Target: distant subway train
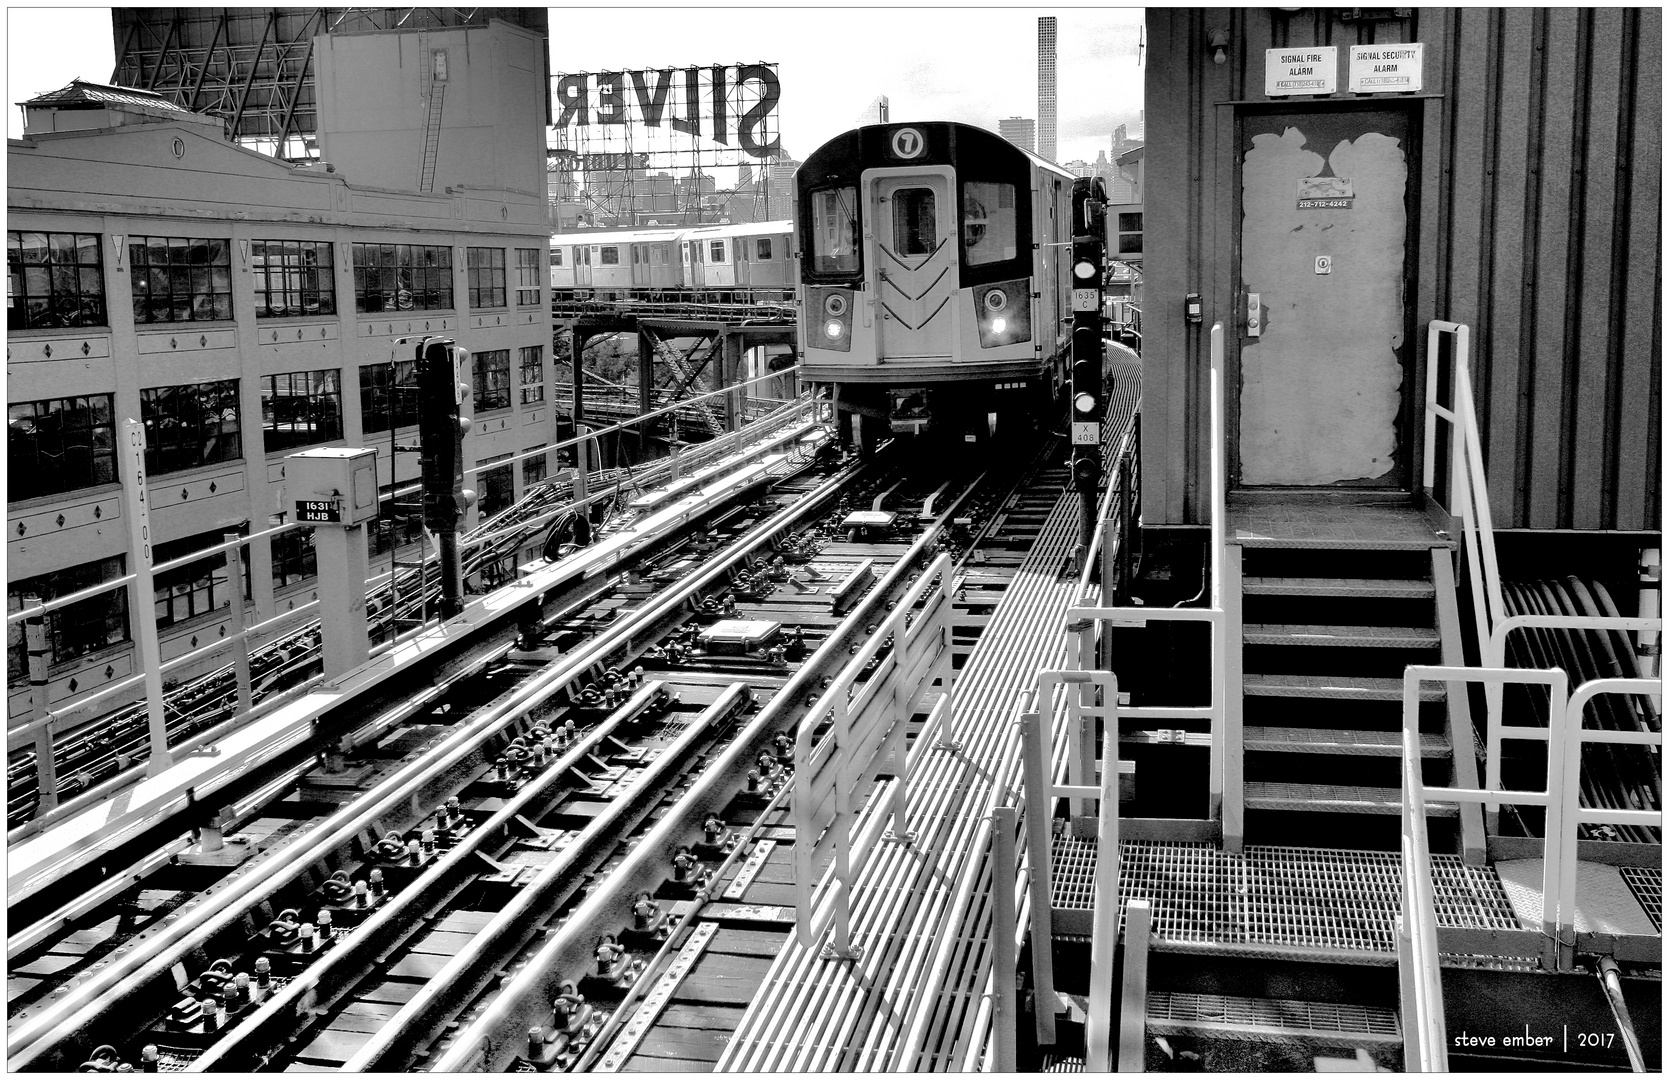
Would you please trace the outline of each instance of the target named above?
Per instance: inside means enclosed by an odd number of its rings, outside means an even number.
[[[956,122],[870,125],[838,136],[813,152],[795,173],[795,215],[800,287],[799,329],[803,379],[834,385],[844,427],[854,422],[864,444],[884,431],[939,431],[979,443],[1006,428],[1029,426],[1061,402],[1069,373],[1072,174],[983,129]]]
[[[554,299],[575,299],[720,302],[790,301],[795,279],[791,263],[792,222],[780,221],[738,224],[682,226],[613,231],[590,230],[551,236],[550,275]]]

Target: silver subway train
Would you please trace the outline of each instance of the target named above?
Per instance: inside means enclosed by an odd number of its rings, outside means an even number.
[[[978,443],[1053,415],[1069,379],[1072,174],[981,128],[953,122],[870,125],[838,136],[812,153],[795,173],[795,218],[800,288],[799,327],[803,379],[832,385],[845,425],[855,422],[858,440],[868,444],[883,431],[941,433]]]
[[[791,299],[795,280],[791,256],[792,222],[773,222],[645,228],[616,231],[589,230],[552,235],[549,259],[553,297],[558,300],[621,300],[719,302],[785,301]]]

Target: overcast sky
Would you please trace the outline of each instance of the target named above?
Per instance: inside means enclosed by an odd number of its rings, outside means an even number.
[[[783,90],[779,109],[783,147],[801,160],[825,140],[853,126],[877,94],[889,97],[892,120],[957,120],[995,129],[1001,117],[1037,117],[1036,18],[1049,13],[1057,17],[1057,159],[1093,161],[1120,122],[1137,130],[1143,82],[1136,51],[1142,9],[992,7],[786,7],[777,4],[759,7],[633,8],[619,6],[550,9],[552,73],[758,62],[777,62]],[[15,103],[81,78],[104,83],[113,72],[114,52],[108,8],[9,8],[7,14],[8,137],[21,135],[21,114]]]

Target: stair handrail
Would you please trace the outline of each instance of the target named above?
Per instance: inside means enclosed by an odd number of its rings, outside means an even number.
[[[1544,846],[1541,921],[1543,965],[1552,971],[1574,925],[1574,907],[1559,907],[1561,883],[1568,877],[1574,882],[1575,864],[1564,865],[1564,847],[1557,838],[1564,836],[1570,784],[1564,784],[1568,679],[1563,669],[1488,668],[1413,664],[1404,670],[1402,699],[1401,806],[1402,908],[1398,921],[1398,960],[1405,1041],[1406,1071],[1448,1071],[1447,1048],[1431,855],[1426,825],[1427,803],[1510,803],[1545,807],[1548,839]],[[1506,791],[1427,785],[1423,779],[1419,696],[1422,682],[1481,682],[1487,687],[1513,683],[1548,687],[1547,727],[1520,725],[1500,728],[1499,737],[1547,742],[1548,756],[1543,789]]]
[[[1447,421],[1449,475],[1444,510],[1459,518],[1465,550],[1480,659],[1485,666],[1502,667],[1501,658],[1487,652],[1493,631],[1506,616],[1470,371],[1470,330],[1469,325],[1433,319],[1427,326],[1426,415],[1421,485],[1436,503],[1437,419]],[[1446,351],[1450,359],[1449,402],[1440,404],[1441,360]],[[1490,713],[1499,712],[1501,691],[1497,684],[1485,690]],[[1453,343],[1447,351],[1440,346],[1446,336]]]

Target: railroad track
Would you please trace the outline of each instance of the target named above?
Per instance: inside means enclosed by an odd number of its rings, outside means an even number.
[[[150,753],[150,735],[143,701],[121,706],[88,719],[56,739],[53,754],[59,800],[69,800],[144,764]],[[465,576],[480,574],[489,588],[509,579],[503,565],[540,531],[562,534],[574,513],[569,483],[552,483],[481,524],[463,538],[466,544],[481,538],[486,541],[465,555]],[[237,689],[234,665],[227,663],[167,691],[164,710],[170,745],[184,743],[236,717]],[[268,644],[251,650],[251,684],[255,705],[300,686],[320,672],[320,639],[317,619],[298,624]],[[399,570],[369,593],[367,605],[372,642],[386,640],[410,624],[421,622],[440,595],[437,575],[417,569]],[[15,836],[36,815],[39,805],[35,748],[32,743],[7,754],[7,822]],[[600,493],[629,484],[634,490],[663,481],[671,463],[662,459],[632,469],[612,469],[591,476],[591,488]],[[684,456],[685,469],[693,468],[727,444],[718,440]],[[761,420],[766,427],[790,421],[804,406],[790,405]]]
[[[168,942],[167,955],[183,957],[181,923],[198,924],[232,892],[249,893],[252,879],[268,883],[275,897],[287,895],[274,882],[271,865],[285,856],[278,846],[296,837],[311,845],[349,810],[337,808],[358,792],[416,778],[426,748],[452,755],[459,778],[471,774],[469,755],[491,752],[470,743],[492,735],[495,716],[541,678],[541,664],[508,660],[514,641],[490,643],[436,686],[426,686],[375,717],[355,739],[366,749],[340,772],[307,772],[306,767],[281,776],[241,805],[230,807],[221,823],[230,843],[218,851],[204,851],[161,823],[152,831],[166,842],[146,847],[126,871],[112,870],[106,896],[78,896],[86,882],[74,878],[61,891],[77,899],[45,891],[21,907],[13,897],[9,922],[15,929],[8,942],[11,1000],[8,1008],[15,1064],[19,1032],[37,1032],[46,1012],[62,1015],[68,999],[93,1000],[97,988],[138,971],[133,959]],[[711,551],[746,532],[816,490],[853,471],[826,463],[783,482],[771,498],[725,511],[702,534],[675,543],[671,550],[641,549],[651,560],[639,567],[645,584],[618,586],[615,596],[595,596],[609,579],[600,575],[577,593],[577,607],[557,615],[547,629],[547,647],[582,658],[590,640],[607,635],[633,620],[620,618],[634,607],[652,603],[655,592],[677,591],[679,577],[699,567]],[[561,666],[577,677],[586,667],[575,659]],[[299,886],[301,903],[311,887]]]
[[[785,802],[789,781],[750,791],[743,777],[754,754],[773,751],[818,698],[816,674],[802,670],[775,696],[742,736],[680,795],[676,811],[665,814],[602,872],[572,912],[550,909],[543,936],[534,933],[522,951],[501,956],[497,984],[452,986],[444,1008],[421,1013],[417,1039],[390,1031],[411,1007],[358,1014],[381,1025],[340,1068],[452,1071],[629,1071],[682,1068],[715,1061],[773,959],[794,930],[793,848],[816,838],[796,838]],[[951,652],[968,652],[1067,481],[1064,468],[1027,468],[1002,474],[945,518],[968,523],[949,550],[958,560],[950,582],[914,578],[943,537],[925,535],[898,560],[864,607],[835,632],[834,642],[854,651],[892,603],[913,604],[937,584],[951,593],[961,615]],[[677,859],[686,852],[700,861],[702,880],[681,879]],[[885,775],[873,770],[861,786],[873,788]],[[912,726],[913,738],[929,708],[924,702]]]
[[[417,798],[425,813],[404,815],[413,820],[402,834],[420,850],[413,865],[426,868],[430,860],[445,861],[422,846],[423,822],[435,827],[429,804],[444,805],[445,798],[456,798],[473,783],[492,783],[497,750],[513,743],[512,734],[523,738],[523,747],[538,724],[532,717],[535,699],[547,702],[564,690],[569,698],[566,709],[581,716],[613,695],[608,691],[580,686],[578,680],[596,673],[602,661],[591,659],[613,647],[653,665],[658,660],[678,664],[676,641],[669,649],[650,645],[643,636],[657,620],[666,623],[662,630],[676,630],[693,612],[687,609],[702,591],[716,585],[758,590],[781,566],[751,571],[746,566],[750,548],[771,540],[792,553],[797,544],[781,540],[785,531],[835,495],[841,484],[831,480],[814,492],[789,492],[785,498],[795,504],[787,515],[754,530],[752,541],[716,563],[707,563],[709,551],[695,550],[680,553],[682,563],[704,567],[693,582],[682,583],[673,590],[674,596],[640,610],[631,617],[610,622],[594,648],[575,639],[607,619],[606,612],[625,606],[625,601],[602,597],[577,619],[564,620],[548,628],[547,644],[521,655],[505,654],[510,665],[540,661],[540,651],[554,648],[563,660],[522,686],[511,680],[513,702],[484,706],[467,702],[488,714],[479,720],[470,715],[467,730],[445,738],[425,760],[429,764],[407,766],[365,797],[311,827],[306,859],[267,858],[226,875],[226,880],[187,900],[177,895],[157,904],[156,889],[140,891],[153,894],[124,897],[114,907],[151,905],[147,914],[156,914],[171,902],[182,903],[176,921],[152,934],[147,930],[115,947],[108,958],[60,966],[59,972],[80,971],[70,978],[91,978],[92,985],[73,987],[61,980],[52,995],[69,994],[45,1015],[29,1016],[30,1007],[13,1008],[13,1066],[73,1066],[78,1053],[93,1053],[89,1038],[107,1042],[120,1027],[145,1029],[147,1011],[153,1012],[157,994],[200,993],[219,984],[214,964],[226,954],[227,967],[246,963],[246,973],[256,977],[254,955],[279,937],[285,942],[302,939],[301,929],[281,913],[294,906],[298,917],[316,901],[335,899],[343,884],[329,884],[341,861],[357,859],[352,872],[365,874],[369,894],[369,869],[386,870],[384,889],[391,898],[395,894],[391,881],[404,860],[394,856],[398,844],[384,843],[380,849],[378,835],[388,816]],[[109,907],[66,923],[61,934],[44,936],[21,952],[13,950],[14,970],[31,970],[43,977],[33,998],[37,1004],[50,998],[42,995],[51,979],[35,961],[75,948],[112,920]],[[332,930],[318,949],[321,960],[350,954],[348,947],[334,948],[334,940],[372,942],[377,926],[370,926],[380,913],[374,912],[366,921],[369,928],[361,932],[345,930],[360,910],[350,898],[350,909],[333,911]],[[219,1032],[204,1032],[202,1019],[184,1022],[192,1014],[192,1006],[181,1004],[174,1012],[176,1028],[198,1027],[197,1035],[216,1034],[224,1037],[206,1042],[226,1044],[220,1055],[243,1045],[236,1036],[242,1025],[217,1025]],[[468,849],[471,859],[481,844],[488,853],[503,839],[489,814],[483,821],[479,806],[470,808],[467,832],[480,838]],[[633,709],[660,707],[662,688],[655,688],[644,701],[634,697]],[[296,984],[293,974],[269,975],[269,987],[277,986],[277,993]],[[677,576],[679,558],[668,565],[648,570],[646,577]],[[759,659],[742,657],[725,663],[741,663],[757,685]],[[427,714],[452,708],[451,702],[431,698]],[[447,829],[434,828],[437,834],[459,831],[456,813],[448,817]],[[647,582],[622,584],[626,593],[646,591]],[[380,925],[411,929],[403,920],[385,919]],[[710,671],[693,691],[698,696],[714,677]],[[393,860],[389,866],[375,866],[379,850]],[[504,669],[489,668],[482,678],[505,677]],[[786,659],[786,655],[766,656],[767,668]],[[559,742],[566,738],[547,726],[544,733]],[[702,731],[715,727],[711,717],[697,725]],[[445,848],[445,841],[436,835],[435,853]],[[797,641],[780,650],[783,655],[800,646]],[[176,1047],[187,1055],[202,1047]],[[719,538],[710,538],[705,545],[717,548]],[[356,776],[348,781],[358,786],[367,782]],[[611,734],[609,748],[621,753]],[[266,954],[269,965],[283,957]],[[328,787],[329,776],[313,780]],[[448,864],[456,866],[466,862],[461,856]],[[811,574],[819,574],[815,560],[809,567]],[[588,750],[583,758],[596,761],[595,754]],[[168,1022],[164,1017],[160,1031],[168,1033]],[[738,700],[747,697],[738,690],[731,696]],[[895,481],[889,486],[896,494],[901,485]],[[299,950],[311,954],[310,943]],[[576,727],[575,739],[586,733]],[[123,1048],[132,1055],[141,1048]],[[703,601],[711,609],[713,596]],[[281,966],[293,966],[293,956]],[[409,730],[403,736],[420,737]],[[565,764],[559,773],[571,772]],[[321,970],[341,967],[327,964]],[[429,894],[421,889],[412,896]]]

